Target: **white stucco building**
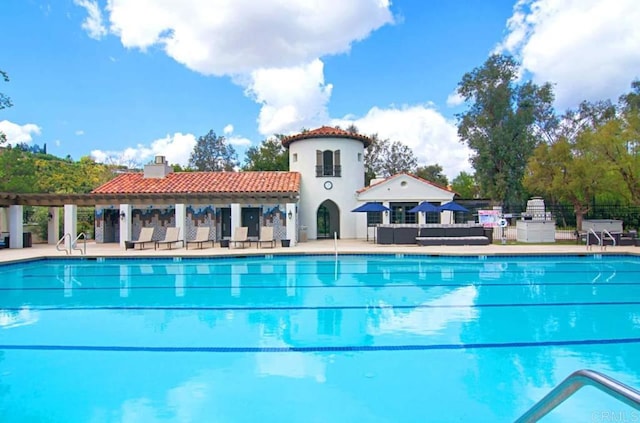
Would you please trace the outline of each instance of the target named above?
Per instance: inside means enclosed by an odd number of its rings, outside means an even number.
[[[23,248],[22,214],[24,205],[49,206],[50,245],[58,241],[58,215],[63,210],[65,244],[70,248],[78,235],[76,214],[78,206],[95,206],[95,241],[102,243],[116,242],[125,247],[127,241],[136,240],[143,227],[154,227],[154,239],[163,239],[167,227],[177,227],[183,239],[192,240],[198,227],[208,226],[211,240],[220,241],[229,239],[237,227],[247,227],[249,238],[258,239],[261,226],[272,226],[275,240],[289,240],[292,245],[307,239],[334,238],[369,238],[372,225],[380,223],[410,224],[450,222],[449,212],[427,216],[422,213],[409,213],[409,209],[425,201],[438,205],[453,200],[455,192],[409,174],[401,174],[374,181],[365,187],[365,150],[372,142],[368,137],[326,126],[284,138],[281,143],[288,150],[290,171],[266,172],[174,172],[163,156],[158,156],[140,172],[129,172],[118,176],[88,194],[24,194],[0,193],[0,206],[8,207],[8,213],[0,214],[2,229],[8,233],[10,248]],[[388,212],[357,213],[351,210],[367,202],[378,202],[389,208]]]
[[[298,217],[300,226],[309,239],[326,238],[367,238],[368,221],[375,217],[365,213],[353,213],[353,209],[367,202],[379,202],[390,208],[390,213],[380,214],[378,223],[426,223],[424,214],[407,213],[407,210],[424,201],[432,202],[437,205],[452,201],[455,193],[445,188],[408,174],[399,174],[385,179],[373,180],[370,187],[365,187],[365,173],[364,154],[371,141],[368,137],[329,127],[323,127],[289,137],[283,139],[283,145],[289,149],[289,158],[290,170],[300,173],[301,177]],[[446,212],[436,218],[448,222],[451,215]]]

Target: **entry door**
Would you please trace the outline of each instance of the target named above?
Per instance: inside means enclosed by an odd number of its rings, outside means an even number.
[[[103,224],[103,243],[111,243],[118,242],[119,238],[119,210],[113,209],[104,209]]]
[[[260,208],[243,208],[241,212],[241,225],[248,228],[248,237],[259,237],[259,222]]]
[[[227,239],[231,237],[231,208],[221,208],[221,239],[227,238]]]
[[[330,213],[328,209],[323,205],[321,205],[318,210],[317,215],[317,239],[327,238],[331,237],[330,236]]]

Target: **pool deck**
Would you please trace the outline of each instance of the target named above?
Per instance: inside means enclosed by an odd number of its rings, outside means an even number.
[[[543,255],[606,254],[627,254],[640,255],[640,247],[628,246],[609,246],[604,249],[594,245],[589,251],[585,245],[573,244],[495,244],[484,246],[429,246],[407,245],[385,245],[375,244],[371,241],[351,239],[337,240],[337,254],[396,254],[453,255]],[[336,254],[336,243],[332,240],[315,240],[301,243],[293,247],[257,248],[255,243],[245,248],[221,248],[218,243],[213,247],[199,249],[179,247],[168,250],[163,245],[161,250],[154,250],[153,248],[126,250],[117,244],[98,244],[94,242],[87,242],[87,257],[191,257],[236,256],[275,254]],[[42,258],[84,257],[75,249],[72,255],[68,255],[63,251],[58,251],[53,245],[35,244],[31,247],[22,249],[0,249],[0,263]]]

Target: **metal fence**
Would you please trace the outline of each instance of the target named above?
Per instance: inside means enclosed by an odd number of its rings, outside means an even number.
[[[583,216],[584,220],[601,219],[622,220],[624,231],[640,229],[640,206],[633,206],[613,204],[592,204],[588,212]],[[577,241],[576,215],[572,205],[545,203],[545,210],[556,223],[556,241]],[[455,200],[470,210],[468,213],[461,214],[457,217],[457,221],[478,221],[478,210],[492,209],[493,205],[489,200]],[[503,214],[514,216],[506,220],[510,223],[504,230],[504,239],[508,241],[517,239],[516,221],[526,210],[526,204],[522,206],[515,206],[503,207]],[[502,233],[499,227],[494,232],[494,242],[502,240]]]

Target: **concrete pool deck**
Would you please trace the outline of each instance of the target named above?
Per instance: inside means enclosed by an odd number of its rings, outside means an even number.
[[[595,246],[589,249],[583,244],[493,244],[485,246],[429,246],[407,245],[387,245],[375,244],[371,241],[352,239],[337,240],[337,254],[396,254],[453,255],[551,255],[574,254],[640,254],[640,247],[628,246],[609,246],[605,249]],[[93,242],[87,242],[87,257],[197,257],[238,256],[276,254],[335,254],[336,246],[333,240],[314,240],[297,244],[293,247],[284,248],[279,245],[274,248],[257,248],[255,243],[246,248],[221,248],[217,243],[213,248],[193,249],[179,248],[155,250],[153,248],[126,250],[117,244],[97,244]],[[53,245],[43,244],[33,244],[31,248],[17,249],[0,249],[0,263],[5,263],[31,259],[46,258],[85,257],[75,250],[71,256],[62,251],[58,251]]]

